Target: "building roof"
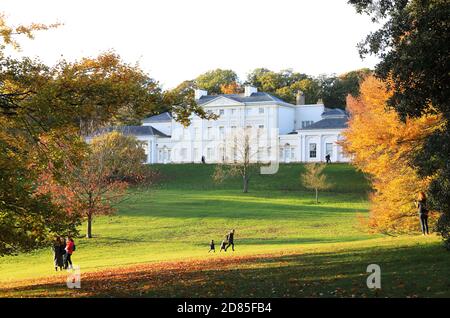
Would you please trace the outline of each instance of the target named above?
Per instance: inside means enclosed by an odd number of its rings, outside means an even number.
[[[343,129],[347,128],[347,125],[348,117],[346,116],[342,117],[337,117],[325,118],[306,127],[301,129],[302,130],[310,130],[329,129]]]
[[[325,108],[325,110],[322,114],[321,116],[324,118],[329,117],[347,117],[347,113],[343,110],[338,108],[331,109],[327,108]]]
[[[276,102],[285,104],[289,104],[284,101],[270,94],[262,92],[253,92],[250,96],[246,96],[243,94],[232,94],[210,95],[205,95],[200,97],[197,102],[200,106],[220,97],[224,97],[236,101],[240,103],[263,102]]]
[[[163,133],[155,128],[151,126],[145,125],[147,126],[118,126],[106,127],[98,130],[93,134],[95,135],[99,135],[115,131],[119,132],[125,135],[144,136],[154,136],[165,137],[169,138],[170,136]]]
[[[142,121],[145,123],[154,123],[165,122],[169,122],[172,120],[172,116],[169,112],[165,112],[163,113],[146,118]]]

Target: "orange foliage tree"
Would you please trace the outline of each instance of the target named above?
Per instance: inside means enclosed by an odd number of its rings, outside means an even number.
[[[419,118],[407,118],[405,122],[402,122],[395,111],[387,108],[387,101],[390,95],[386,88],[386,84],[370,75],[360,86],[360,96],[356,98],[351,96],[347,96],[347,106],[350,113],[349,126],[344,134],[343,148],[353,159],[353,164],[371,177],[374,190],[370,197],[371,205],[368,225],[374,231],[393,235],[412,232],[418,229],[417,211],[414,204],[418,192],[426,189],[430,180],[420,178],[414,169],[408,164],[411,157],[423,144],[424,139],[442,124],[441,116],[431,115],[425,115]],[[430,220],[432,225],[436,220],[436,216],[432,212]]]
[[[65,173],[59,176],[55,175],[52,169],[48,169],[41,174],[37,193],[43,195],[50,195],[54,204],[65,210],[68,215],[74,215],[87,221],[86,238],[92,238],[92,222],[95,215],[109,215],[115,213],[115,207],[126,198],[127,190],[130,183],[150,181],[146,179],[146,170],[141,163],[145,160],[145,153],[141,143],[134,137],[122,135],[116,131],[93,138],[89,151],[78,164],[66,159],[64,163]]]
[[[238,83],[234,82],[227,84],[222,84],[220,87],[222,94],[238,94],[241,90],[241,88]]]

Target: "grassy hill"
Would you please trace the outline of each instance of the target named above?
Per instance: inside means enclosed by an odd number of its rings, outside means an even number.
[[[246,296],[252,289],[255,296],[308,296],[320,290],[313,283],[325,284],[317,296],[333,296],[328,293],[338,287],[344,290],[343,296],[350,296],[355,280],[364,287],[368,262],[389,262],[390,275],[401,272],[400,280],[405,280],[417,270],[426,272],[433,265],[433,275],[444,275],[438,288],[425,279],[419,285],[427,295],[447,295],[450,255],[440,248],[437,237],[422,238],[417,236],[394,238],[368,234],[359,223],[357,215],[366,216],[368,210],[367,193],[370,187],[364,176],[346,164],[332,164],[325,171],[334,187],[320,195],[320,205],[314,204],[314,194],[301,186],[299,176],[304,166],[297,164],[281,165],[279,173],[272,175],[258,175],[251,179],[249,194],[242,194],[239,178],[230,179],[219,185],[212,183],[213,165],[162,165],[150,167],[159,170],[162,177],[158,185],[150,189],[134,191],[131,198],[120,206],[117,215],[96,218],[93,227],[94,239],[77,238],[77,250],[73,256],[74,263],[80,265],[86,290],[68,291],[64,284],[65,274],[53,272],[51,248],[33,253],[0,259],[0,295],[40,295],[51,289],[55,295],[98,295],[102,294],[159,296],[168,294],[179,295],[195,290],[197,296],[220,296],[224,289],[216,288],[225,282],[214,285],[219,278],[201,279],[220,271],[219,276],[235,280],[241,276],[240,283],[225,290],[239,292],[234,296]],[[116,289],[102,289],[97,282],[108,273],[127,272],[127,268],[136,268],[132,273],[145,272],[144,276],[126,274],[133,287],[120,292]],[[236,229],[236,252],[208,254],[208,243],[213,238],[218,245],[226,232],[232,228]],[[185,262],[183,284],[164,271],[180,261]],[[417,287],[411,286],[394,294],[396,282],[393,278],[390,295],[414,294]],[[164,284],[158,285],[153,276],[156,272],[160,276],[169,275]],[[295,284],[313,284],[302,287],[304,294],[291,292]],[[255,286],[254,275],[264,277],[260,285]],[[225,263],[241,271],[231,271],[221,265]],[[270,274],[276,272],[279,277],[270,282]],[[274,294],[269,287],[270,283],[276,285]],[[430,284],[436,289],[427,290]],[[421,258],[418,252],[427,256]],[[398,268],[395,262],[398,254]],[[216,264],[211,269],[208,264]]]

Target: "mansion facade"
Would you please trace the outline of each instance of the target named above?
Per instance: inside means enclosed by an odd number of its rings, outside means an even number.
[[[299,91],[296,104],[291,104],[267,93],[258,92],[256,88],[247,86],[243,94],[208,95],[206,91],[200,90],[195,91],[196,102],[207,112],[216,114],[218,118],[214,120],[206,120],[192,114],[190,126],[185,127],[179,123],[167,112],[144,119],[141,126],[132,126],[110,127],[108,131],[117,130],[128,135],[133,135],[144,143],[148,163],[188,163],[201,162],[203,156],[207,163],[216,163],[236,159],[240,152],[236,140],[247,134],[252,134],[247,139],[252,150],[250,160],[264,163],[276,160],[283,163],[296,162],[322,162],[328,154],[332,162],[349,162],[338,143],[341,138],[341,133],[347,126],[348,114],[340,109],[328,109],[321,103],[306,105],[304,95]]]

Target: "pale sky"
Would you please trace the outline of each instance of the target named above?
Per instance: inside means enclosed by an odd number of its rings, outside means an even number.
[[[38,22],[47,23],[61,22],[65,25],[55,30],[39,32],[34,40],[21,40],[23,55],[38,57],[47,64],[53,64],[62,56],[70,61],[86,56],[95,56],[103,51],[112,49],[128,63],[138,62],[141,67],[166,88],[174,87],[184,80],[191,79],[204,72],[216,68],[233,69],[244,81],[248,72],[258,67],[264,67],[276,71],[288,68],[315,76],[321,74],[342,73],[363,67],[373,67],[377,60],[373,58],[360,59],[356,46],[370,31],[376,29],[367,16],[358,15],[346,0],[164,0],[157,1],[144,0],[0,0],[0,11],[5,13],[10,24]]]

